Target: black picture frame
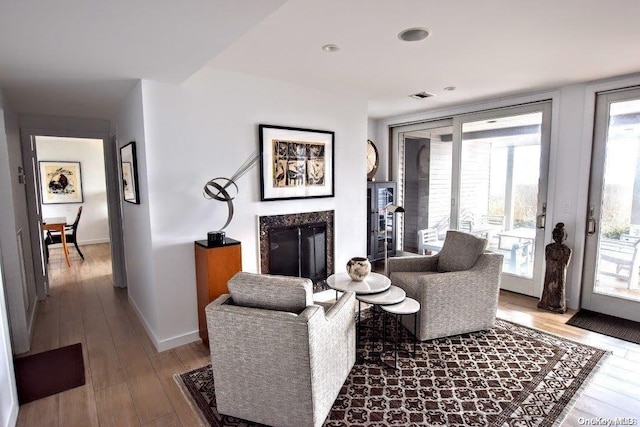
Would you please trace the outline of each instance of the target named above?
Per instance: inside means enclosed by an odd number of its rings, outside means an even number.
[[[120,148],[120,155],[121,173],[123,196],[124,201],[134,204],[140,204],[137,165],[136,146],[135,141],[132,141]]]
[[[335,133],[331,131],[259,124],[261,201],[286,200],[311,198],[334,197],[334,151]]]
[[[77,161],[39,161],[41,202],[43,205],[50,204],[60,204],[83,203],[81,164]]]

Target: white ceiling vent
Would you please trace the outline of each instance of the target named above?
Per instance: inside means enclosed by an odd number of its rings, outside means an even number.
[[[435,96],[434,94],[423,91],[423,92],[418,93],[409,95],[411,98],[418,99],[422,99],[429,98]]]

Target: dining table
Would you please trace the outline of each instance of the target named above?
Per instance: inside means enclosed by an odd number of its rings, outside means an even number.
[[[67,224],[67,217],[49,217],[47,218],[43,218],[42,229],[46,231],[55,231],[60,232],[61,236],[61,241],[63,250],[66,260],[68,266],[71,267],[70,263],[67,243],[66,242],[65,228]]]

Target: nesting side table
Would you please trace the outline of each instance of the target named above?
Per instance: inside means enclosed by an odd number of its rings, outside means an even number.
[[[385,291],[374,294],[370,294],[356,295],[356,299],[358,300],[358,312],[359,316],[358,321],[360,325],[360,305],[362,302],[373,305],[373,309],[375,314],[375,306],[394,305],[400,303],[405,300],[406,294],[404,289],[392,285]],[[374,326],[372,336],[373,346],[373,350],[375,353],[375,344],[377,340],[376,329]],[[384,350],[384,340],[383,342],[382,349],[380,353],[381,355]]]
[[[372,295],[387,291],[391,286],[391,282],[389,278],[382,274],[372,272],[362,281],[355,281],[345,272],[331,274],[327,279],[328,286],[336,291],[336,300],[338,291],[344,292],[349,291],[353,291],[356,295],[358,302],[358,320],[356,342],[359,343],[360,339],[360,316],[362,296],[367,295]]]
[[[391,286],[391,280],[382,274],[372,272],[362,281],[355,281],[345,272],[330,275],[327,279],[327,284],[334,290],[343,292],[352,291],[357,295],[369,294],[373,294],[385,291]]]
[[[386,305],[382,305],[380,306],[384,313],[383,330],[383,336],[382,353],[384,353],[386,341],[386,323],[387,313],[394,314],[396,319],[395,332],[394,357],[394,363],[393,368],[397,370],[397,363],[399,347],[399,322],[400,316],[414,314],[414,329],[413,333],[414,337],[413,350],[413,356],[415,356],[416,350],[416,344],[417,340],[416,336],[417,330],[417,314],[420,309],[420,303],[414,299],[410,298],[405,298],[403,301],[396,304]],[[391,366],[389,365],[383,361],[386,365]]]

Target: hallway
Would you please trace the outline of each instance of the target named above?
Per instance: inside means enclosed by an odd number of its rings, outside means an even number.
[[[83,245],[84,263],[74,250],[70,251],[71,267],[67,267],[61,249],[52,249],[49,268],[50,274],[50,294],[47,300],[39,303],[31,353],[36,353],[80,342],[83,348],[86,377],[86,385],[20,406],[17,426],[43,426],[196,426],[200,423],[187,403],[173,379],[172,375],[209,363],[208,350],[200,344],[194,343],[161,353],[156,351],[127,298],[127,289],[112,287],[109,244]]]

